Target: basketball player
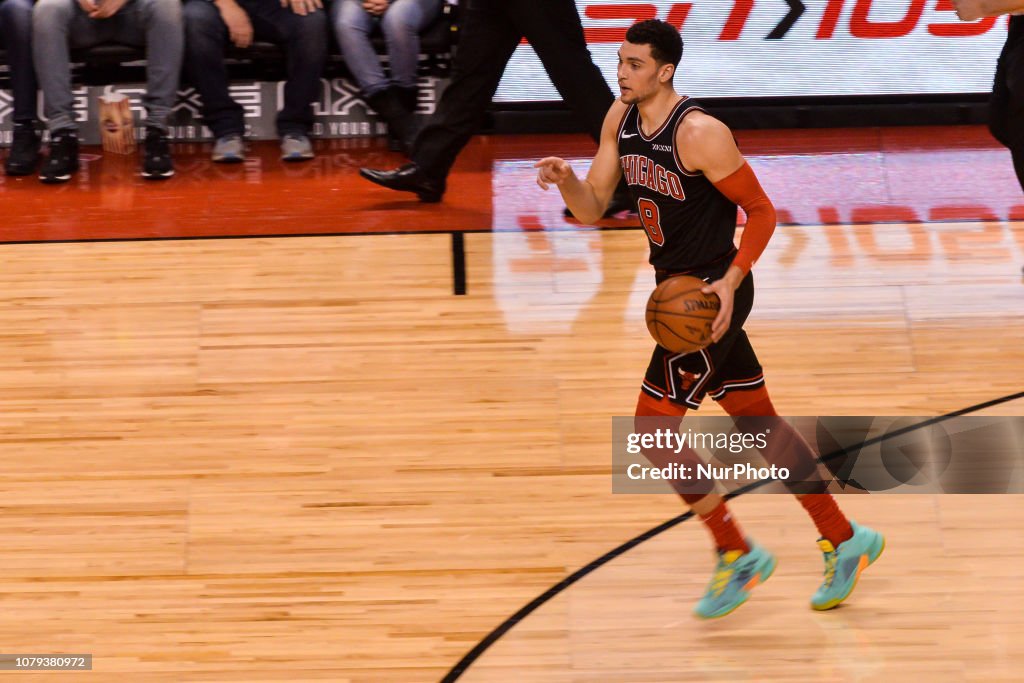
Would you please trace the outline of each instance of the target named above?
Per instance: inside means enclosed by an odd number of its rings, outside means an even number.
[[[960,20],[972,22],[981,18],[1010,14],[1018,14],[1010,19],[1008,36],[998,61],[990,103],[989,126],[994,137],[1011,151],[1015,172],[1024,191],[1024,15],[1024,0],[952,0]]]
[[[749,271],[774,232],[775,211],[725,125],[705,112],[696,100],[676,94],[672,81],[684,49],[679,32],[668,23],[650,19],[631,26],[619,51],[618,81],[622,96],[611,106],[603,125],[599,150],[584,181],[579,179],[566,161],[552,156],[539,161],[537,182],[544,190],[555,184],[577,219],[587,223],[601,216],[623,172],[650,242],[650,258],[658,282],[677,274],[691,274],[709,283],[703,290],[718,295],[722,307],[712,326],[712,344],[700,352],[676,355],[659,346],[655,349],[640,392],[636,416],[666,418],[676,427],[688,408],[697,409],[708,394],[733,417],[777,416],[764,384],[761,367],[742,326],[753,304],[753,281]],[[702,619],[725,616],[746,601],[752,588],[772,573],[776,558],[744,536],[720,495],[689,492],[676,485],[685,502],[700,516],[712,535],[718,551],[718,563],[707,591],[694,610]],[[885,543],[880,533],[847,520],[823,484],[812,493],[794,491],[820,531],[826,578],[810,600],[814,610],[832,609],[851,594],[861,570],[879,557]],[[784,450],[803,480],[816,470],[815,453],[792,428]],[[733,246],[738,204],[747,214],[747,223],[738,250]],[[644,455],[657,465],[665,454],[647,450]]]

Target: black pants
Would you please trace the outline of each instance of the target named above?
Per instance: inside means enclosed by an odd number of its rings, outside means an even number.
[[[989,127],[994,137],[1011,150],[1016,174],[1024,191],[1024,16],[1011,17],[1010,33],[998,61],[993,90],[990,102],[990,114]]]
[[[284,104],[277,116],[277,130],[280,137],[289,134],[308,134],[313,122],[312,103],[319,97],[320,80],[327,58],[328,31],[326,11],[320,10],[301,16],[282,6],[278,0],[239,0],[239,4],[249,16],[257,40],[269,40],[283,45],[287,63],[287,79],[284,89]],[[202,100],[204,122],[216,137],[244,133],[243,108],[230,96],[228,74],[223,58],[230,40],[228,31],[216,6],[207,0],[187,0],[183,11],[186,35],[185,63],[189,78],[196,87]]]
[[[0,5],[0,35],[6,48],[13,102],[13,121],[17,123],[32,123],[36,120],[37,102],[37,89],[32,52],[32,0],[1,0]]]
[[[429,175],[441,178],[446,176],[459,153],[479,127],[496,91],[506,66],[521,39],[525,37],[533,47],[558,91],[595,140],[599,140],[603,120],[614,98],[606,82],[590,56],[575,3],[571,0],[469,0],[464,16],[450,84],[443,94],[436,111],[418,135],[413,146],[412,159]]]

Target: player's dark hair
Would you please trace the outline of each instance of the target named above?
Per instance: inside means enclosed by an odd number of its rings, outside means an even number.
[[[671,64],[677,68],[683,53],[683,42],[678,30],[670,24],[656,19],[635,22],[627,31],[625,38],[627,42],[637,45],[649,45],[651,49],[651,54],[656,61],[663,64]]]

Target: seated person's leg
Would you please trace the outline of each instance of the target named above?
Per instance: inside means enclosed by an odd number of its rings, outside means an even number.
[[[182,10],[180,0],[134,0],[119,13],[117,39],[128,44],[145,46],[147,57],[147,90],[144,99],[146,110],[146,132],[143,147],[144,157],[142,175],[148,179],[165,179],[175,174],[167,138],[168,118],[176,100],[184,48]]]
[[[399,88],[400,96],[407,111],[415,112],[417,81],[417,71],[420,48],[420,33],[439,16],[442,8],[442,0],[395,0],[389,6],[381,21],[389,56],[392,83]]]
[[[128,27],[130,32],[121,38],[127,42],[135,41],[146,46],[147,72],[147,92],[144,100],[147,112],[146,125],[166,130],[170,113],[176,101],[184,50],[184,32],[181,0],[132,0],[138,8],[137,25]]]
[[[0,30],[6,50],[13,100],[14,137],[11,149],[5,163],[5,172],[9,175],[27,175],[34,172],[39,159],[39,139],[35,129],[37,121],[37,87],[32,55],[32,0],[3,0],[0,4]]]
[[[331,22],[347,68],[365,96],[370,96],[387,88],[389,83],[380,60],[371,42],[371,35],[378,24],[378,19],[370,15],[364,7],[361,0],[337,0],[330,5]]]
[[[380,59],[371,41],[371,36],[380,24],[380,19],[370,14],[363,6],[362,0],[337,0],[331,7],[332,24],[347,67],[360,89],[362,98],[387,123],[389,136],[389,148],[393,151],[406,151],[412,131],[410,121],[399,97],[385,73]]]
[[[417,105],[417,71],[420,48],[419,33],[439,15],[441,8],[441,0],[394,0],[380,20],[389,53],[390,87],[395,104],[385,103],[395,109],[388,120],[389,128],[399,143],[394,146],[399,150],[411,148],[416,129],[414,116]]]
[[[243,0],[242,5],[252,19],[255,35],[259,39],[267,39],[280,43],[286,52],[287,78],[284,90],[284,105],[277,117],[277,131],[281,139],[282,159],[289,161],[301,161],[313,158],[312,146],[308,138],[313,122],[312,105],[320,96],[320,80],[327,60],[328,25],[325,11],[319,8],[301,15],[289,8],[282,8],[279,0]]]
[[[245,129],[242,107],[230,97],[228,75],[223,56],[230,40],[240,40],[237,36],[233,39],[223,17],[224,12],[236,11],[233,21],[247,21],[247,16],[242,8],[230,2],[223,11],[207,0],[186,0],[183,7],[185,46],[185,64],[187,76],[200,95],[204,124],[210,128],[216,140],[212,159],[217,162],[241,162],[245,156],[242,139]],[[251,23],[248,34],[251,40]]]
[[[107,32],[101,21],[90,19],[75,0],[39,0],[34,8],[32,17],[33,35],[32,46],[35,71],[44,96],[44,109],[51,137],[49,154],[40,173],[40,179],[47,183],[66,182],[79,167],[77,129],[73,108],[74,103],[70,69],[70,47],[88,47],[102,41]]]

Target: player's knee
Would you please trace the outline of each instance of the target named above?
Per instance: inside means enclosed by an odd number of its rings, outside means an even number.
[[[796,495],[825,492],[828,482],[820,475],[818,454],[799,431],[781,417],[759,418],[740,418],[750,420],[770,420],[770,435],[767,439],[767,447],[761,451],[766,461],[788,471],[788,475],[783,482],[790,491]]]
[[[796,495],[824,492],[828,483],[819,475],[817,454],[800,433],[778,415],[764,386],[752,390],[727,393],[718,402],[729,415],[735,418],[736,429],[741,433],[770,434],[766,447],[761,453],[767,461],[789,471],[789,476],[784,483],[790,491]]]

